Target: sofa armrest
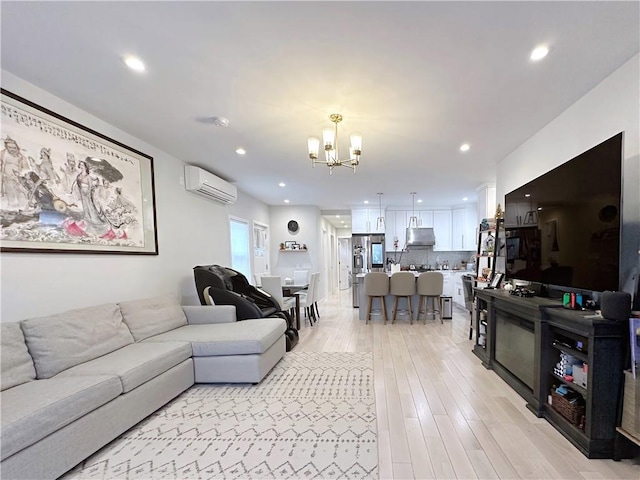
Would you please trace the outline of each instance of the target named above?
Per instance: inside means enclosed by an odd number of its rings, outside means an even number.
[[[213,305],[209,306],[181,306],[187,318],[187,322],[191,325],[202,324],[231,323],[236,322],[236,308],[232,305]]]

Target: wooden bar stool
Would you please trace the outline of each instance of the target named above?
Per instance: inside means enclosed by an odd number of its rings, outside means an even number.
[[[443,323],[442,316],[441,296],[443,292],[443,275],[439,272],[425,272],[420,274],[417,280],[417,293],[419,294],[418,319],[422,310],[423,300],[425,304],[425,326],[428,313],[432,313],[434,317],[437,311],[440,315],[441,323]],[[432,306],[432,310],[428,310],[430,301]]]
[[[398,309],[398,302],[400,298],[406,298],[408,307],[408,311],[410,318],[410,323],[413,323],[411,296],[416,293],[416,282],[415,275],[411,272],[396,272],[392,274],[390,281],[390,293],[395,296],[394,303],[392,323],[395,322]]]
[[[364,280],[364,292],[368,297],[368,306],[366,324],[369,323],[371,315],[372,303],[374,298],[379,298],[385,325],[387,321],[387,318],[385,296],[389,294],[389,278],[387,274],[382,272],[370,272],[365,275]]]

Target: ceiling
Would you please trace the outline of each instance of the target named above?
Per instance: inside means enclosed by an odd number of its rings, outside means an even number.
[[[411,207],[411,191],[428,207],[448,206],[476,200],[478,186],[495,181],[495,165],[640,50],[639,2],[62,2],[1,2],[1,67],[187,163],[204,167],[269,205],[317,205],[324,211],[351,209],[368,200],[375,209],[382,191],[382,206]],[[348,133],[356,131],[363,135],[363,155],[356,174],[342,167],[331,174],[324,164],[312,168],[307,152],[307,137],[320,136],[330,113],[342,113],[340,148],[347,150]],[[132,72],[121,61],[129,53],[140,57],[147,64],[145,73]],[[531,50],[540,43],[550,46],[550,55],[537,63],[528,59]],[[212,116],[225,116],[230,122],[227,128],[212,125]],[[466,141],[472,148],[463,154],[458,147]],[[248,151],[243,157],[234,152],[239,146]]]

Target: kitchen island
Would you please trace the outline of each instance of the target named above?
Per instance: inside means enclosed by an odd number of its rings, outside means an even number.
[[[436,270],[443,275],[443,297],[452,297],[453,302],[464,309],[464,301],[462,291],[458,292],[457,282],[461,284],[461,278],[463,274],[469,274],[474,272],[461,270]],[[358,292],[359,300],[359,320],[366,320],[368,303],[368,298],[364,291],[364,279],[365,273],[356,274],[357,281],[359,286]],[[394,296],[390,294],[385,297],[387,309],[387,316],[390,322],[393,314]],[[417,320],[419,296],[416,292],[411,298],[411,303],[414,320]],[[399,310],[407,310],[406,299],[400,299],[398,304]],[[378,301],[374,300],[372,311],[379,310]],[[412,271],[416,278],[423,272]],[[404,319],[399,312],[397,319]],[[421,320],[425,319],[423,314]],[[387,274],[391,277],[391,272]]]

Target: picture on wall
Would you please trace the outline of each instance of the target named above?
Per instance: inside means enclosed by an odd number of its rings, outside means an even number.
[[[0,191],[0,249],[7,252],[106,253],[117,254],[158,254],[155,203],[153,161],[151,157],[3,89],[1,93],[1,113],[0,173],[2,180]]]

